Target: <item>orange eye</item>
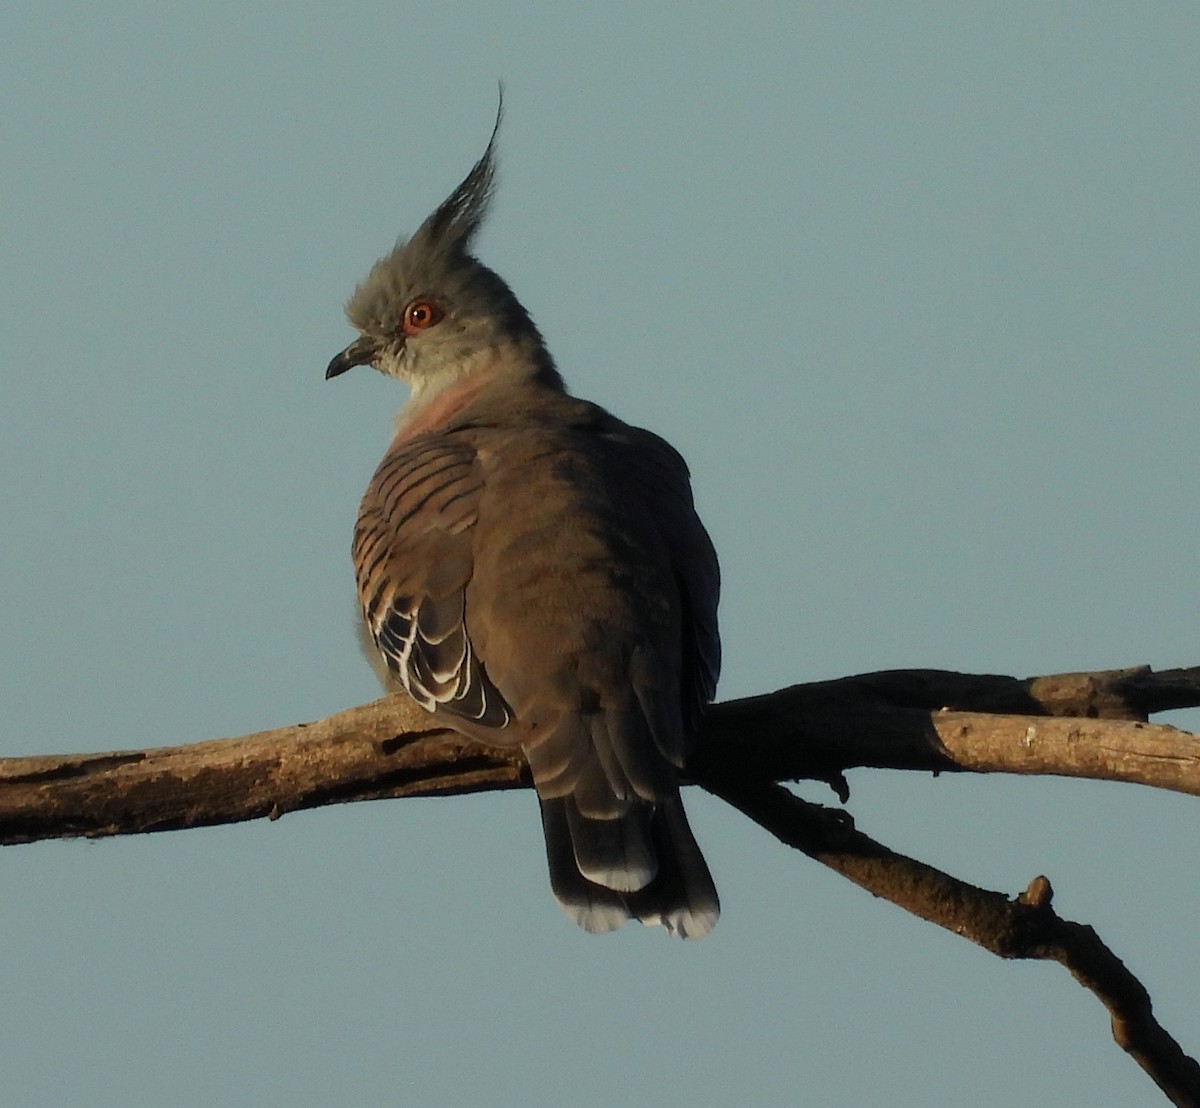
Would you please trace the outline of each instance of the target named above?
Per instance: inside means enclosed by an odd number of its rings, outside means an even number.
[[[437,324],[444,316],[444,310],[435,302],[428,299],[416,299],[406,307],[403,318],[403,330],[408,334],[416,334]]]

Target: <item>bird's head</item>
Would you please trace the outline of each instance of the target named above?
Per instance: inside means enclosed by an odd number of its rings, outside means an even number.
[[[495,147],[502,107],[486,150],[464,180],[408,240],[400,239],[389,254],[377,261],[346,304],[346,316],[361,336],[331,360],[325,376],[332,379],[357,365],[368,365],[411,384],[415,405],[476,372],[488,372],[499,366],[526,377],[561,383],[536,327],[505,281],[471,255],[472,241],[485,218],[495,179]]]

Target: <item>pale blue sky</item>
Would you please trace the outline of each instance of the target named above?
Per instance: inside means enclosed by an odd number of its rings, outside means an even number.
[[[377,695],[353,637],[349,529],[404,390],[364,370],[327,385],[322,370],[351,335],[340,307],[370,263],[442,199],[484,149],[502,77],[506,81],[500,192],[479,249],[534,313],[573,390],[667,435],[685,454],[725,571],[723,698],[880,667],[927,666],[1010,673],[1200,662],[1200,445],[1200,10],[1194,3],[824,4],[72,4],[46,0],[0,13],[0,343],[6,368],[0,410],[0,751],[9,754],[164,745],[313,719]],[[1159,1094],[1111,1042],[1104,1011],[1057,967],[1002,962],[863,893],[781,846],[711,797],[688,793],[689,811],[722,893],[724,918],[709,940],[684,946],[637,927],[597,939],[573,929],[549,896],[535,802],[529,794],[345,806],[264,823],[135,839],[16,847],[0,854],[5,1102],[22,1105],[887,1105],[974,1104],[1159,1105]],[[1093,782],[853,773],[850,809],[866,832],[970,881],[1014,892],[1046,872],[1063,915],[1093,923],[1152,991],[1160,1017],[1194,1054],[1200,1047],[1196,801]]]

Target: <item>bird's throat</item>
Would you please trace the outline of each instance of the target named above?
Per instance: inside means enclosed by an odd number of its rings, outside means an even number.
[[[405,441],[420,435],[435,431],[452,421],[475,397],[487,385],[487,377],[478,375],[473,375],[453,382],[430,394],[426,392],[414,395],[398,415],[396,441]]]

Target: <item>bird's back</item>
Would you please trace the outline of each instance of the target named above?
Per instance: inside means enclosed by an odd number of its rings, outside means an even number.
[[[416,698],[463,732],[493,744],[520,744],[529,759],[542,805],[554,889],[570,914],[591,930],[607,930],[633,915],[693,936],[708,931],[717,916],[716,892],[683,816],[676,776],[694,739],[702,707],[712,698],[719,662],[716,616],[718,573],[712,546],[693,509],[686,464],[664,440],[621,422],[594,405],[531,386],[495,399],[485,390],[444,426],[411,437],[400,433],[364,496],[355,542],[360,594],[370,629],[394,672]]]

